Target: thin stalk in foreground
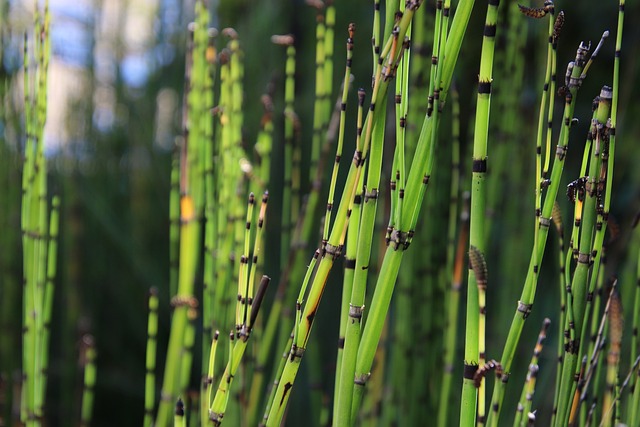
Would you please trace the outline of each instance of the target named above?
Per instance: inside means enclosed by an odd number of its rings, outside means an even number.
[[[485,251],[485,237],[486,189],[485,180],[487,168],[488,146],[488,134],[495,42],[499,2],[489,1],[487,9],[483,38],[478,85],[477,108],[474,135],[472,177],[469,244],[481,252]],[[460,426],[470,427],[476,424],[476,408],[477,390],[473,382],[473,377],[478,367],[479,360],[484,360],[484,354],[479,354],[479,343],[484,341],[484,331],[480,331],[479,320],[479,296],[474,274],[470,270],[467,291],[467,305],[463,381],[460,417]],[[479,401],[484,402],[484,391],[481,387]],[[478,419],[478,423],[484,424],[484,417]],[[480,412],[484,414],[484,409]]]
[[[551,322],[549,318],[545,318],[536,343],[531,361],[530,360],[529,368],[517,408],[516,417],[514,421],[514,426],[524,426],[525,422],[531,414],[532,401],[535,390],[536,380],[539,368],[538,363],[539,358],[542,351],[548,328]]]

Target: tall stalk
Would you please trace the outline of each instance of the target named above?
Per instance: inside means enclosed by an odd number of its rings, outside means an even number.
[[[97,354],[93,337],[90,335],[85,335],[82,339],[82,363],[84,374],[80,421],[80,427],[87,427],[91,424],[94,402],[94,390],[97,372],[96,367],[96,360]]]
[[[480,68],[478,82],[478,91],[476,117],[474,134],[469,245],[481,252],[485,251],[486,244],[485,239],[484,220],[486,211],[485,176],[487,169],[488,137],[488,131],[495,42],[499,1],[490,0],[488,4],[483,37]],[[464,362],[464,376],[462,394],[460,426],[473,426],[476,421],[476,399],[484,403],[484,390],[480,389],[481,396],[477,397],[477,390],[473,383],[473,377],[480,361],[485,361],[485,354],[479,354],[479,343],[484,341],[484,331],[479,331],[479,299],[478,288],[473,273],[469,272],[467,292],[467,305]],[[485,418],[479,418],[478,423],[483,424]],[[485,413],[483,408],[480,413]]]
[[[53,297],[53,278],[47,274],[55,274],[56,254],[50,254],[49,249],[55,249],[53,243],[57,234],[58,213],[51,213],[55,218],[49,218],[47,166],[44,151],[44,129],[47,117],[48,66],[51,53],[50,40],[50,15],[47,1],[42,12],[37,7],[34,16],[34,36],[30,50],[28,34],[24,35],[23,81],[25,118],[24,122],[26,138],[22,179],[22,197],[20,218],[22,235],[23,300],[22,383],[20,403],[20,421],[28,426],[39,426],[44,415],[44,400],[46,389],[45,375],[48,364],[49,331],[47,322],[51,317]]]
[[[145,382],[145,413],[143,423],[144,427],[149,427],[153,425],[153,413],[155,405],[156,383],[156,376],[155,372],[156,362],[157,338],[158,322],[158,290],[155,288],[150,289],[148,305],[149,308],[147,334],[146,361],[145,365],[146,369]]]

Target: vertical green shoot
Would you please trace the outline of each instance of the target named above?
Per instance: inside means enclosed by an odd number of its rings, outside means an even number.
[[[614,406],[614,399],[619,399],[618,395],[619,391],[618,376],[621,351],[622,345],[623,323],[622,317],[623,313],[622,305],[618,294],[614,292],[611,297],[609,312],[609,335],[610,339],[607,359],[606,390],[604,395],[602,419],[600,425],[604,427],[611,427],[616,412],[611,410]]]
[[[84,370],[84,377],[82,399],[81,408],[80,425],[83,427],[89,426],[91,423],[94,401],[94,388],[96,380],[96,366],[95,362],[97,354],[93,337],[90,335],[85,335],[82,339],[82,363]]]
[[[52,319],[53,305],[55,289],[55,281],[57,268],[58,252],[58,240],[60,216],[60,198],[54,195],[52,202],[48,238],[46,277],[46,286],[44,291],[43,308],[43,329],[41,337],[42,341],[42,364],[41,369],[43,374],[39,392],[40,398],[40,407],[39,412],[44,415],[44,410],[43,406],[46,393],[48,375],[49,361],[50,326]]]
[[[335,419],[338,409],[339,401],[338,397],[342,378],[341,374],[343,353],[349,310],[349,303],[351,296],[356,256],[357,240],[359,228],[361,205],[361,195],[357,194],[354,199],[354,205],[349,226],[347,230],[342,299],[340,309],[340,324],[338,346],[335,377],[333,413]],[[340,110],[340,117],[338,141],[329,191],[327,207],[324,224],[323,241],[328,240],[330,223],[333,206],[334,194],[340,160],[341,160],[345,126],[349,83],[354,43],[355,24],[350,23],[348,29],[348,36],[346,46],[347,55]],[[360,123],[362,120],[362,109],[364,101],[364,91],[359,90],[358,116]],[[358,183],[359,188],[362,183]]]
[[[271,40],[276,44],[286,46],[287,57],[285,71],[286,76],[285,87],[285,106],[284,115],[285,119],[284,128],[284,170],[282,219],[281,248],[281,266],[285,265],[290,248],[292,227],[294,223],[292,213],[294,207],[292,204],[292,170],[294,143],[294,123],[295,117],[294,106],[295,88],[296,50],[293,45],[294,41],[293,36],[274,36]]]
[[[309,169],[309,181],[313,182],[316,176],[320,155],[322,141],[324,134],[324,128],[329,111],[325,108],[330,106],[327,102],[330,93],[326,92],[325,75],[325,45],[325,35],[326,29],[324,16],[321,12],[325,5],[320,1],[308,1],[308,4],[316,8],[317,12],[316,19],[316,51],[315,62],[316,66],[315,79],[315,95],[313,119],[313,132],[311,148],[311,155]]]
[[[476,117],[474,134],[472,179],[469,244],[482,253],[485,249],[485,239],[484,220],[486,211],[485,178],[487,169],[488,133],[495,41],[498,11],[498,2],[489,1],[487,9],[483,38],[480,67],[478,82],[478,91]],[[464,376],[460,417],[460,426],[473,426],[476,421],[476,410],[477,390],[473,383],[473,376],[478,368],[480,335],[479,324],[479,302],[478,288],[474,276],[470,270],[467,291],[467,305],[464,362]],[[484,418],[477,421],[483,424]]]
[[[145,413],[143,423],[144,427],[150,427],[153,423],[153,416],[155,404],[156,388],[156,376],[155,372],[156,362],[157,337],[158,325],[158,292],[157,288],[152,288],[149,293],[148,308],[149,308],[147,334],[146,358],[145,393]]]

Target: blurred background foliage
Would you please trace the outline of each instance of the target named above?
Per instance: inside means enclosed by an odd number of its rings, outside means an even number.
[[[165,349],[169,326],[168,253],[170,164],[175,141],[180,136],[187,25],[193,18],[193,1],[171,0],[51,0],[53,49],[45,142],[49,164],[50,192],[62,196],[58,285],[53,318],[50,381],[47,396],[48,425],[67,425],[75,417],[81,385],[79,361],[80,337],[88,331],[95,336],[98,353],[98,374],[94,420],[96,426],[139,425],[142,420],[148,288],[156,285],[160,291],[160,322],[159,349]],[[254,144],[262,115],[261,94],[273,89],[276,113],[273,170],[281,171],[284,51],[268,42],[271,34],[294,34],[297,48],[296,109],[301,120],[303,145],[311,139],[314,81],[315,11],[302,0],[210,1],[214,26],[236,28],[244,51],[245,148]],[[0,371],[3,392],[11,388],[19,369],[21,342],[21,314],[20,199],[21,153],[24,142],[21,89],[22,36],[32,23],[33,1],[0,1],[0,100],[0,357]],[[607,275],[617,274],[633,282],[637,255],[628,251],[631,221],[640,207],[640,157],[636,145],[640,140],[640,84],[640,26],[640,6],[630,1],[624,37],[616,167],[612,214],[622,233],[611,247]],[[502,346],[528,263],[532,235],[533,187],[515,189],[504,182],[504,199],[513,203],[527,221],[503,224],[502,211],[495,212],[488,258],[493,285],[489,289],[488,348]],[[546,47],[546,26],[528,21],[524,47],[525,73],[522,92],[506,95],[516,98],[521,125],[514,141],[508,166],[512,173],[531,177],[534,161],[533,144]],[[565,11],[566,21],[558,49],[559,79],[580,40],[597,42],[603,30],[615,28],[617,2],[582,1],[578,2],[557,1],[555,9]],[[354,87],[370,86],[370,43],[372,8],[370,0],[337,1],[335,82],[344,66],[344,43],[348,22],[355,22]],[[461,101],[463,154],[470,138],[485,3],[477,1],[456,72]],[[598,94],[601,84],[610,84],[614,42],[608,40],[582,88],[576,115],[581,122],[572,132],[572,154],[581,152],[590,116],[588,99]],[[535,337],[542,318],[557,310],[557,288],[545,285],[556,273],[549,267],[543,271],[538,299],[525,334]],[[322,357],[327,373],[331,373],[339,315],[328,307],[320,310],[315,333],[327,338]],[[278,280],[278,221],[270,221],[268,230],[265,272]],[[551,344],[541,361],[540,390],[552,377],[555,354]],[[270,218],[279,217],[281,175],[273,173]],[[305,401],[294,397],[289,416],[293,426],[305,411]],[[567,182],[578,174],[580,155],[571,155],[568,162]],[[521,361],[514,368],[524,374],[532,346],[521,345]],[[339,301],[340,293],[337,279],[324,298]],[[517,243],[508,250],[501,243],[507,235]],[[498,67],[493,79],[498,83],[507,71]],[[432,15],[435,2],[426,0],[423,5]],[[470,171],[470,156],[465,154],[463,171]],[[492,123],[500,122],[500,111],[493,110]],[[347,141],[353,140],[354,129],[347,129]],[[548,252],[554,253],[556,245],[548,244]],[[499,49],[507,42],[499,37]]]

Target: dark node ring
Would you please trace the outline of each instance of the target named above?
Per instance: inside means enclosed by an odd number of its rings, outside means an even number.
[[[479,368],[479,364],[470,364],[464,363],[463,376],[464,380],[465,379],[473,380],[476,372]]]
[[[360,386],[365,386],[370,376],[370,373],[365,373],[367,374],[357,375],[354,378],[354,384]]]
[[[545,227],[549,227],[551,223],[551,218],[546,218],[542,216],[540,216],[539,222],[541,226]]]
[[[328,243],[324,246],[323,251],[324,252],[322,253],[331,255],[332,259],[336,259],[337,258],[341,255],[342,247],[340,246],[335,246]]]
[[[364,308],[364,306],[357,306],[350,304],[350,306],[348,316],[351,318],[357,319],[361,319],[363,314]]]
[[[589,261],[590,257],[588,253],[579,252],[577,262],[583,264],[589,264]]]
[[[302,359],[306,349],[302,347],[299,347],[295,345],[293,345],[291,350],[290,353],[290,358],[293,362],[296,358],[301,359]]]
[[[523,313],[523,318],[527,318],[531,312],[532,306],[532,304],[526,304],[521,301],[518,301],[517,311]]]

